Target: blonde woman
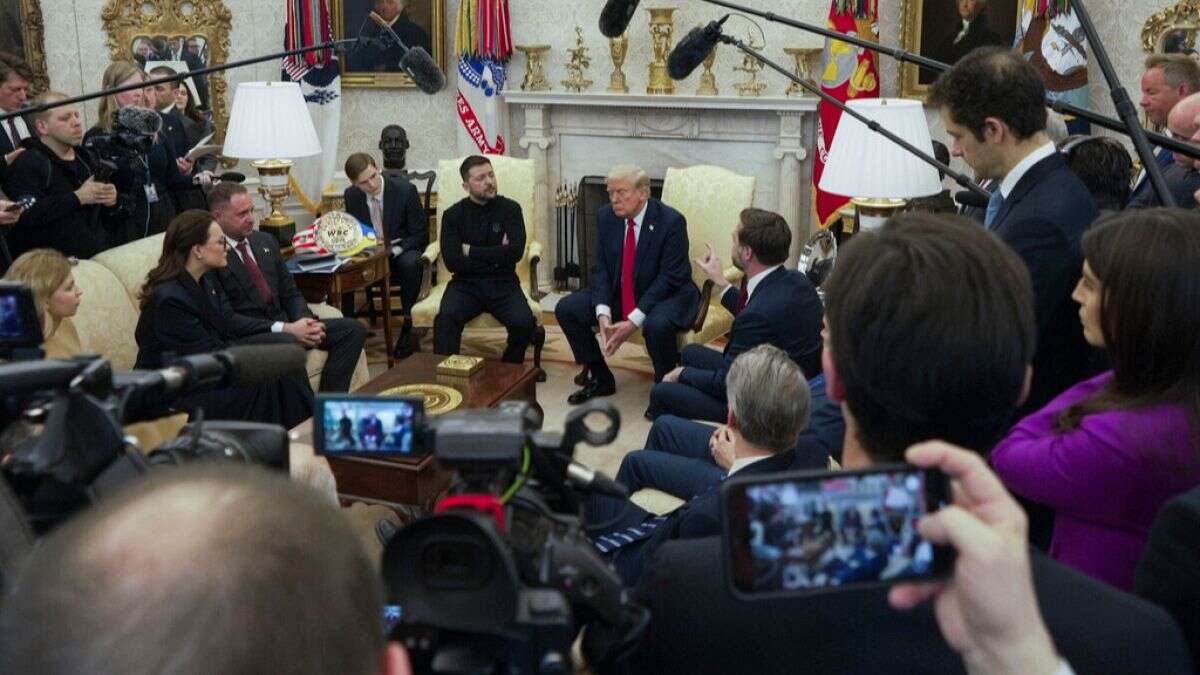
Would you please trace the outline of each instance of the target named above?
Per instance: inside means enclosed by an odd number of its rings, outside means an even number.
[[[43,348],[48,358],[69,358],[81,351],[78,335],[70,318],[76,314],[82,295],[82,290],[76,285],[72,272],[72,262],[58,251],[43,248],[29,250],[17,258],[4,276],[4,280],[26,284],[31,288],[40,318],[44,341]]]

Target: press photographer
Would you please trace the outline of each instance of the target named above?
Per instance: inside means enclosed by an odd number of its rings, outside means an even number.
[[[85,143],[101,159],[116,166],[110,179],[118,191],[117,209],[108,217],[111,247],[164,231],[177,212],[169,194],[172,190],[182,190],[191,188],[190,173],[193,167],[191,161],[176,157],[176,152],[169,139],[162,134],[162,121],[157,112],[144,107],[147,103],[144,90],[135,89],[102,98],[99,107],[99,123],[85,134]],[[116,61],[105,70],[102,87],[106,89],[146,82],[146,74],[132,62]]]
[[[67,105],[35,114],[31,118],[37,136],[21,142],[25,151],[18,156],[10,170],[5,188],[8,194],[15,199],[33,197],[36,202],[22,213],[15,226],[5,233],[13,257],[35,248],[53,248],[68,256],[88,258],[109,247],[108,235],[101,218],[117,202],[117,190],[113,185],[96,178],[100,165],[90,150],[82,146],[83,132],[79,108],[75,105]],[[34,102],[39,105],[64,100],[67,95],[57,92],[46,92]]]

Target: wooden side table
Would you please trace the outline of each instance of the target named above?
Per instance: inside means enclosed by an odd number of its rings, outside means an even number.
[[[391,292],[389,259],[386,251],[381,246],[371,257],[351,259],[333,273],[298,273],[294,275],[296,283],[307,301],[311,303],[325,302],[330,298],[340,298],[344,295],[359,290],[378,286],[382,286],[384,332],[388,368],[392,367],[394,362],[392,351],[393,340],[392,331]]]

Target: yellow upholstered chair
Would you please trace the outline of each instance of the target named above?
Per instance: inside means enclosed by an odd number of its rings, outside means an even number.
[[[496,155],[488,156],[496,175],[499,194],[515,201],[522,207],[526,236],[526,251],[516,270],[524,294],[537,323],[534,339],[534,365],[540,369],[541,353],[545,343],[545,330],[540,306],[535,297],[539,296],[537,285],[537,266],[541,259],[542,245],[536,240],[535,191],[535,169],[533,160]],[[439,311],[446,284],[452,277],[440,254],[440,241],[433,239],[421,259],[427,269],[436,264],[438,283],[431,288],[428,295],[412,308],[413,328],[422,331],[430,330]],[[439,178],[437,216],[439,232],[447,209],[465,197],[461,184],[459,168],[464,158],[439,161],[437,172]],[[490,314],[484,313],[467,324],[467,328],[501,328],[501,324]]]

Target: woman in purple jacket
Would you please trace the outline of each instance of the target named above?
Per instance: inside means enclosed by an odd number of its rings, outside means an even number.
[[[991,454],[992,465],[1011,491],[1056,510],[1050,555],[1061,562],[1125,590],[1132,589],[1134,572],[1158,509],[1171,497],[1200,483],[1200,215],[1192,211],[1152,209],[1124,212],[1103,220],[1083,237],[1083,275],[1074,292],[1087,343],[1106,349],[1114,369],[1074,386],[1016,425]]]

